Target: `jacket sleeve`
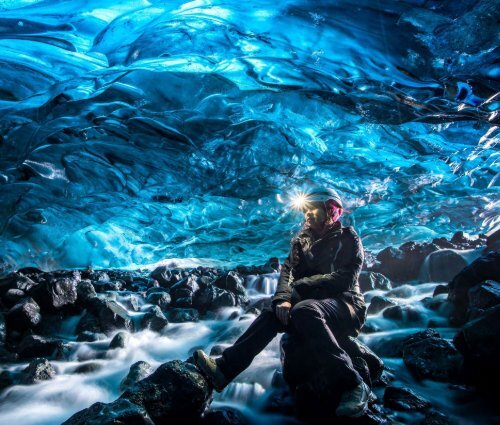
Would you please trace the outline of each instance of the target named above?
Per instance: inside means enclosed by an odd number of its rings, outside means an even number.
[[[276,291],[272,298],[272,302],[273,310],[277,304],[287,301],[290,302],[292,294],[292,289],[291,283],[294,281],[292,261],[293,251],[293,247],[290,251],[289,255],[282,266],[280,275]]]
[[[364,259],[364,252],[361,241],[359,237],[352,227],[347,228],[349,238],[351,242],[351,249],[346,250],[345,254],[349,255],[349,258],[344,260],[342,266],[334,272],[327,274],[319,274],[297,280],[293,286],[301,296],[308,297],[309,293],[319,289],[330,297],[332,297],[344,292],[351,290],[358,278],[361,271]]]

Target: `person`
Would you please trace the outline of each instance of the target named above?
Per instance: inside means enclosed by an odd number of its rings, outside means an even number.
[[[318,188],[310,193],[303,209],[305,221],[299,233],[292,239],[290,252],[282,267],[276,291],[272,299],[272,308],[265,309],[233,345],[225,349],[220,357],[214,359],[198,349],[194,354],[194,360],[217,391],[221,391],[238,375],[250,365],[254,357],[263,350],[279,332],[292,332],[315,353],[317,366],[329,372],[328,378],[335,387],[344,389],[336,412],[338,416],[360,416],[366,411],[371,392],[353,366],[351,359],[339,343],[358,334],[366,318],[366,306],[358,284],[358,278],[365,258],[361,240],[353,228],[342,226],[339,219],[343,211],[342,200],[335,190],[328,188]]]

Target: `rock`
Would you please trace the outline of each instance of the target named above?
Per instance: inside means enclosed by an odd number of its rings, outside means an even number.
[[[20,378],[20,376],[19,372],[15,372],[7,370],[3,370],[0,374],[0,392],[4,389],[17,384]]]
[[[448,294],[449,289],[447,285],[440,284],[436,286],[433,293],[433,297],[443,294]]]
[[[6,316],[7,330],[24,331],[36,327],[40,322],[42,318],[40,313],[40,309],[38,305],[31,297],[27,297],[9,310]]]
[[[30,296],[38,303],[42,311],[52,312],[65,307],[73,305],[77,299],[77,286],[78,280],[75,278],[57,278],[40,284],[34,288],[29,292]]]
[[[29,385],[37,383],[42,381],[49,380],[54,378],[56,374],[54,367],[50,364],[48,360],[44,358],[40,358],[31,361],[29,365],[23,370],[21,380],[21,384],[25,385]]]
[[[78,374],[87,374],[95,372],[102,369],[102,365],[98,363],[85,363],[80,365],[74,369],[73,373]]]
[[[5,306],[9,308],[13,306],[22,300],[26,296],[25,292],[19,289],[13,288],[7,291],[4,296],[2,300]]]
[[[392,289],[392,285],[390,280],[385,276],[383,274],[374,272],[362,271],[359,277],[359,283],[361,291],[364,292],[377,289],[384,290],[388,290]]]
[[[140,301],[140,297],[134,294],[131,294],[128,298],[122,302],[128,310],[136,311],[136,312],[140,310],[141,303]]]
[[[88,408],[78,412],[65,421],[62,425],[150,425],[155,425],[147,413],[143,406],[139,406],[124,399],[120,399],[108,404],[98,402],[92,405]]]
[[[150,376],[140,381],[133,387],[125,392],[120,398],[145,407],[148,413],[155,423],[170,423],[190,425],[197,422],[208,403],[211,392],[205,379],[194,365],[176,360],[163,364]]]
[[[368,314],[376,314],[384,310],[385,308],[398,305],[397,304],[394,300],[393,300],[387,297],[381,296],[374,296],[371,300],[370,304],[367,311]]]
[[[129,338],[129,334],[125,332],[121,331],[116,334],[111,341],[108,349],[125,348],[128,342]]]
[[[488,280],[483,283],[475,286],[469,290],[468,296],[469,300],[469,309],[484,310],[497,305],[500,304],[500,283],[492,280]]]
[[[500,357],[500,340],[498,336],[500,333],[500,305],[486,309],[481,316],[474,320],[467,323],[457,334],[454,339],[454,344],[464,357],[464,371],[466,376],[469,380],[478,384],[486,388],[490,388],[496,391],[498,383],[500,379],[500,369],[498,361]]]
[[[196,309],[188,308],[174,308],[168,311],[168,320],[174,323],[191,322],[197,322],[199,319],[199,314]]]
[[[163,328],[167,326],[169,322],[162,312],[158,306],[154,306],[142,317],[141,322],[141,327],[144,329],[150,329],[159,333]]]
[[[419,424],[420,425],[453,425],[453,424],[448,418],[448,417],[441,413],[434,410],[430,410],[426,412],[425,417]]]
[[[148,363],[144,361],[138,361],[131,366],[127,375],[120,383],[120,391],[123,392],[133,387],[136,383],[150,375],[153,371],[152,366]]]
[[[450,319],[453,324],[463,324],[466,320],[467,311],[469,304],[469,290],[473,287],[485,281],[498,279],[500,275],[500,252],[490,252],[486,255],[477,259],[455,276],[449,284],[449,291],[448,298],[454,305],[455,311]]]
[[[190,276],[174,284],[170,289],[170,293],[174,306],[183,308],[184,307],[188,308],[192,306],[192,299],[193,295],[199,288],[199,287],[194,276]]]
[[[430,253],[426,259],[423,267],[422,268],[421,278],[423,281],[434,282],[448,282],[467,265],[467,262],[460,254],[453,250],[449,249],[443,249]]]
[[[29,291],[38,284],[28,277],[18,273],[13,272],[0,280],[0,295],[3,297],[6,292],[11,289],[15,289],[23,291],[25,293],[29,292]]]
[[[219,407],[215,408],[209,408],[205,413],[201,422],[202,425],[249,425],[250,423],[243,413],[236,409],[231,407]]]
[[[384,364],[382,360],[367,346],[357,339],[350,336],[347,340],[342,342],[342,347],[352,359],[359,358],[363,360],[368,368],[370,380],[372,382],[378,381],[380,378],[384,369]]]
[[[385,406],[392,409],[400,411],[413,411],[425,409],[431,406],[430,402],[418,395],[410,389],[392,386],[388,386],[385,390],[383,401]]]
[[[28,358],[43,357],[52,358],[61,357],[64,349],[64,345],[59,339],[49,338],[37,335],[29,335],[24,337],[20,343],[18,349],[18,354],[20,358]]]
[[[500,251],[500,228],[495,231],[487,236],[487,239],[485,251],[486,253],[490,251]]]
[[[371,347],[376,354],[383,357],[402,357],[405,346],[427,338],[431,338],[434,337],[439,338],[441,337],[439,333],[433,329],[426,329],[426,330],[405,336],[397,336],[381,337],[374,341],[373,345]]]
[[[168,292],[154,292],[150,294],[149,294],[146,300],[146,302],[158,306],[163,310],[167,309],[171,301],[171,298]]]
[[[220,356],[225,349],[231,345],[229,344],[215,344],[211,349],[209,356]]]
[[[0,347],[4,345],[5,343],[6,338],[7,334],[6,323],[4,315],[1,311],[0,314]],[[0,361],[1,363],[1,359]]]
[[[394,320],[405,322],[418,322],[423,321],[424,317],[421,311],[415,306],[410,304],[404,305],[398,305],[386,308],[383,312],[383,317]]]
[[[231,292],[218,288],[214,286],[209,286],[205,288],[202,288],[195,292],[193,296],[193,306],[197,309],[202,313],[206,312],[208,310],[215,310],[222,307],[232,307],[236,305],[236,301],[234,296]]]
[[[112,280],[108,281],[102,281],[95,282],[93,283],[95,290],[99,293],[104,293],[110,291],[121,291],[124,289],[125,285],[124,281],[119,280],[115,280],[111,281]]]
[[[80,335],[82,335],[82,337],[101,332],[99,320],[95,315],[89,312],[86,312],[79,321],[77,325],[76,332]],[[93,341],[90,338],[89,341]]]
[[[271,391],[269,395],[264,402],[262,409],[263,412],[270,413],[279,414],[285,416],[293,418],[296,412],[296,403],[295,399],[293,395],[287,387],[283,388],[278,388]]]
[[[106,335],[105,334],[97,333],[89,331],[83,331],[79,333],[78,332],[77,341],[80,342],[93,342],[101,340],[106,339]]]
[[[383,274],[388,277],[391,281],[399,283],[415,280],[419,277],[421,267],[425,259],[430,253],[438,250],[440,248],[437,245],[428,243],[420,244],[413,242],[408,242],[397,248],[389,247],[379,252],[376,258],[380,263],[375,271]]]
[[[173,270],[166,266],[159,266],[151,273],[151,277],[157,281],[158,281],[159,285],[166,288],[170,288],[174,284],[181,280],[181,277],[177,270],[173,269]]]
[[[243,278],[240,277],[239,274],[233,271],[229,271],[215,280],[212,285],[224,290],[229,291],[236,295],[246,295],[245,289],[243,285]]]
[[[95,289],[90,280],[82,280],[78,283],[77,288],[77,294],[78,302],[80,302],[84,305],[88,302],[97,297],[97,295]]]
[[[131,331],[133,327],[132,322],[126,310],[116,302],[112,300],[104,300],[99,298],[95,298],[91,302],[88,308],[92,314],[96,317],[101,331],[107,333],[111,332],[117,329],[125,329]]]
[[[424,379],[426,378],[435,380],[448,382],[457,378],[462,364],[462,356],[450,342],[438,337],[432,337],[419,340],[412,343],[406,343],[403,350],[403,361],[410,371],[419,379]]]

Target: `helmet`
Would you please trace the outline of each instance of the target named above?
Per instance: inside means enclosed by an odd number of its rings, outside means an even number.
[[[340,207],[343,208],[342,201],[339,194],[334,189],[328,188],[318,188],[313,190],[307,194],[307,201],[312,202],[316,202],[320,201],[325,202],[332,200]]]

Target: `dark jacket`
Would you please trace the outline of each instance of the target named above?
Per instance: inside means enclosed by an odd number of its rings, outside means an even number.
[[[349,308],[353,316],[358,322],[357,331],[361,328],[366,318],[366,306],[359,287],[358,279],[364,259],[364,252],[360,238],[352,227],[344,227],[337,221],[326,231],[322,237],[316,240],[310,230],[305,229],[292,239],[290,253],[282,267],[276,292],[272,299],[273,307],[284,301],[288,301],[293,305],[304,299],[314,299],[337,298],[345,302]]]

